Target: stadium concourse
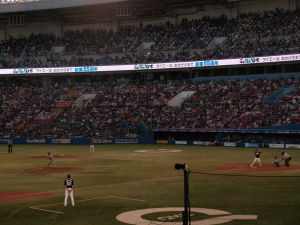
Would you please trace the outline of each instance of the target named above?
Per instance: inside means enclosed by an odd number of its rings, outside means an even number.
[[[300,122],[299,112],[300,96],[300,77],[295,77],[268,79],[256,79],[244,81],[237,80],[192,82],[188,81],[147,82],[142,84],[114,84],[90,80],[89,83],[76,81],[76,77],[70,84],[63,79],[59,81],[49,78],[48,83],[43,83],[43,79],[38,79],[34,77],[21,78],[0,78],[1,87],[0,94],[1,111],[0,118],[0,136],[5,137],[57,137],[61,138],[80,137],[135,137],[142,136],[140,127],[142,123],[147,125],[150,129],[159,128],[207,128],[244,129],[295,124]],[[276,104],[265,104],[264,99],[282,88],[295,88],[295,90],[284,97]],[[180,107],[169,106],[168,102],[182,91],[195,91],[193,95],[185,100]],[[82,107],[77,106],[76,101],[84,94],[95,96],[84,103]]]
[[[299,53],[299,36],[300,10],[288,11],[281,9],[271,11],[244,13],[235,18],[228,18],[224,16],[213,18],[206,16],[202,18],[190,20],[184,18],[177,26],[167,21],[164,25],[122,26],[115,31],[105,29],[67,30],[60,36],[50,33],[32,34],[27,37],[11,37],[0,42],[0,68],[45,67],[96,65],[128,64],[195,60],[210,59],[221,59],[239,57],[247,57]],[[211,48],[209,44],[216,38],[224,38],[224,42]],[[144,42],[150,44],[149,48],[142,54],[139,49]],[[58,54],[51,51],[52,47],[59,47],[64,50]]]

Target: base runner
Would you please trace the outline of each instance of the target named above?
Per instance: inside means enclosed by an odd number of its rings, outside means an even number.
[[[66,179],[64,180],[65,192],[64,206],[67,206],[68,200],[69,195],[71,199],[71,202],[72,206],[75,206],[74,198],[73,193],[73,189],[74,183],[73,179],[72,179],[70,174],[68,174]]]

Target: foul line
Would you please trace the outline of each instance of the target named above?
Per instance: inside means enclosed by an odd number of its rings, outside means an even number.
[[[127,200],[138,201],[145,202],[146,200],[131,198],[122,197],[118,196],[104,196],[102,197],[94,198],[78,200],[75,202],[83,202],[95,200],[109,198],[114,198]],[[57,211],[44,209],[40,207],[44,207],[58,205],[62,205],[64,204],[60,202],[60,203],[45,204],[43,205],[34,206],[28,207],[31,209],[43,211],[48,212],[60,214],[64,214],[64,212]]]
[[[130,181],[121,183],[107,184],[102,185],[98,185],[86,187],[79,187],[74,190],[88,189],[91,189],[99,187],[110,186],[118,185],[123,184],[128,184],[144,182],[158,181],[163,180],[167,180],[169,179],[181,177],[182,176],[172,176],[174,177],[169,177],[153,179],[143,180]],[[63,192],[63,190],[61,188],[60,190],[56,190],[43,192],[36,192],[24,194],[14,195],[9,197],[17,197],[28,196],[35,195],[39,193],[52,193]],[[47,195],[46,197],[48,197]]]
[[[35,209],[36,210],[48,212],[60,214],[65,214],[62,212],[56,211],[43,209],[34,207],[28,207],[31,209]]]
[[[129,198],[116,196],[108,196],[108,197],[120,199],[129,200],[136,201],[145,202],[146,200],[137,199],[133,198]]]

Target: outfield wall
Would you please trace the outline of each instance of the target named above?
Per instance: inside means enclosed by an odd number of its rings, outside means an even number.
[[[173,140],[156,140],[150,137],[146,138],[128,138],[92,138],[94,144],[158,144],[181,145],[187,145],[210,146],[217,146],[234,147],[257,148],[266,147],[273,148],[300,149],[300,144],[288,144],[290,143],[282,144],[267,144],[263,143],[233,142],[221,142],[221,143],[209,141],[195,141]],[[86,145],[90,144],[90,138],[0,138],[0,144],[7,144],[8,140],[12,140],[13,144],[65,144],[82,145]]]
[[[300,149],[300,144],[270,144],[260,143],[256,143],[250,142],[252,143],[244,142],[222,142],[222,143],[207,141],[185,141],[179,140],[181,141],[173,140],[168,140],[170,141],[162,140],[157,140],[156,144],[162,144],[181,145],[190,145],[209,146],[217,146],[232,147],[236,147],[255,148],[277,148],[284,149],[282,148],[289,149]]]
[[[75,145],[81,144],[85,145],[90,144],[90,138],[0,138],[0,144],[7,144],[8,140],[12,140],[13,144],[77,144]],[[156,143],[154,139],[150,137],[148,139],[147,137],[141,138],[129,138],[125,137],[123,138],[92,138],[94,144],[154,144]]]

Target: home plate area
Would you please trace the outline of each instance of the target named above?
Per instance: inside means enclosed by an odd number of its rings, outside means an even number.
[[[262,166],[257,165],[259,164],[252,166],[251,168],[249,163],[246,163],[242,164],[227,164],[215,165],[214,168],[218,170],[227,171],[281,171],[292,170],[296,170],[300,169],[300,166],[298,165],[292,165],[289,167],[285,167],[284,165],[278,168],[276,167],[272,164],[262,164]]]

